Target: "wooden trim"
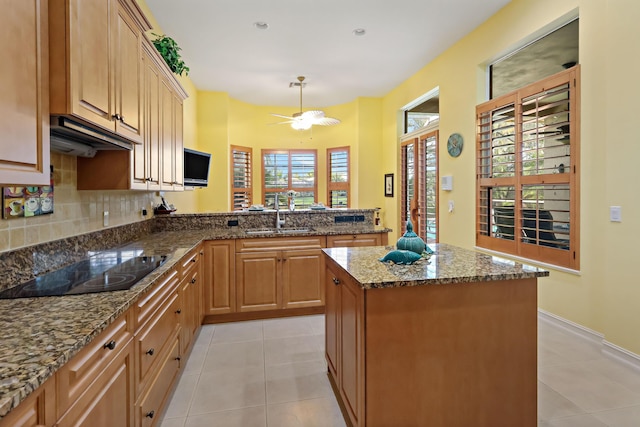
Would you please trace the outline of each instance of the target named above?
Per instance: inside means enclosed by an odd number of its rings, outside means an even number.
[[[262,200],[263,204],[266,204],[266,194],[267,192],[271,193],[276,192],[280,193],[291,190],[295,191],[304,192],[313,191],[314,195],[314,202],[317,202],[318,198],[318,162],[317,149],[284,150],[272,149],[261,149],[261,160],[262,194]],[[264,155],[267,154],[288,154],[288,179],[287,188],[284,187],[276,189],[267,189],[265,183],[265,172]],[[291,156],[294,154],[314,154],[314,187],[292,187],[292,167]]]
[[[579,221],[580,191],[579,187],[580,165],[579,151],[580,137],[580,66],[578,65],[498,98],[477,106],[476,111],[476,236],[476,244],[481,247],[528,258],[573,269],[579,269],[580,226]],[[568,98],[569,134],[571,139],[569,148],[570,166],[564,173],[547,173],[536,175],[523,175],[523,124],[522,101],[525,99],[568,84]],[[519,237],[522,228],[523,188],[528,185],[559,185],[569,186],[569,249],[565,250],[541,244],[530,244]],[[482,125],[480,120],[482,115],[513,104],[515,123],[515,152],[514,177],[487,178],[480,163],[482,135],[487,135],[488,131],[481,132]],[[482,193],[498,186],[507,186],[515,188],[514,205],[514,240],[506,240],[481,234],[481,197]],[[492,223],[490,211],[487,220]],[[490,123],[483,125],[491,127]]]
[[[326,183],[327,189],[327,206],[332,207],[331,198],[331,191],[347,191],[347,208],[351,207],[350,199],[351,201],[351,163],[350,146],[345,146],[343,147],[336,147],[327,149],[326,167],[327,167]],[[335,152],[347,152],[347,182],[331,182],[331,176],[332,167],[331,160],[331,154]]]
[[[325,306],[316,306],[314,307],[295,308],[285,309],[279,309],[259,311],[249,312],[241,312],[217,315],[206,315],[202,324],[209,324],[224,323],[248,320],[255,320],[299,316],[315,314],[324,314]]]
[[[230,186],[231,190],[230,199],[230,208],[233,212],[235,210],[234,205],[235,199],[234,195],[238,192],[242,192],[247,193],[248,204],[247,208],[253,204],[253,160],[254,162],[253,153],[253,149],[249,147],[230,145]],[[248,155],[248,174],[249,180],[247,188],[235,188],[234,171],[234,167],[235,163],[234,154],[235,151],[249,154]]]

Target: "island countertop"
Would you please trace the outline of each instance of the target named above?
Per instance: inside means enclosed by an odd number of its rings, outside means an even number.
[[[340,266],[365,289],[369,289],[410,286],[454,284],[531,278],[548,276],[549,272],[543,269],[503,258],[461,248],[446,244],[429,245],[435,252],[429,259],[422,259],[411,265],[399,265],[378,261],[394,248],[390,247],[372,247],[328,248],[323,250],[326,255]]]

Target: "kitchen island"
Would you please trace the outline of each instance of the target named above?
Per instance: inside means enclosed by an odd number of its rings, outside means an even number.
[[[326,256],[326,354],[329,376],[348,423],[361,427],[390,426],[473,427],[518,426],[537,426],[537,277],[548,276],[547,271],[508,260],[444,244],[436,244],[432,258],[407,266],[378,262],[391,249],[383,247],[323,249]]]

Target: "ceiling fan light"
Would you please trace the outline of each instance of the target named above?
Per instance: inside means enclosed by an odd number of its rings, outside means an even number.
[[[296,120],[291,123],[291,127],[296,130],[307,130],[311,128],[312,124],[310,121],[306,120]]]

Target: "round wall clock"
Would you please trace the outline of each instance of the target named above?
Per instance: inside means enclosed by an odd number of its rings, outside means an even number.
[[[463,138],[459,133],[454,133],[449,136],[447,143],[447,150],[449,154],[453,157],[457,157],[461,154],[463,147],[464,143]]]

